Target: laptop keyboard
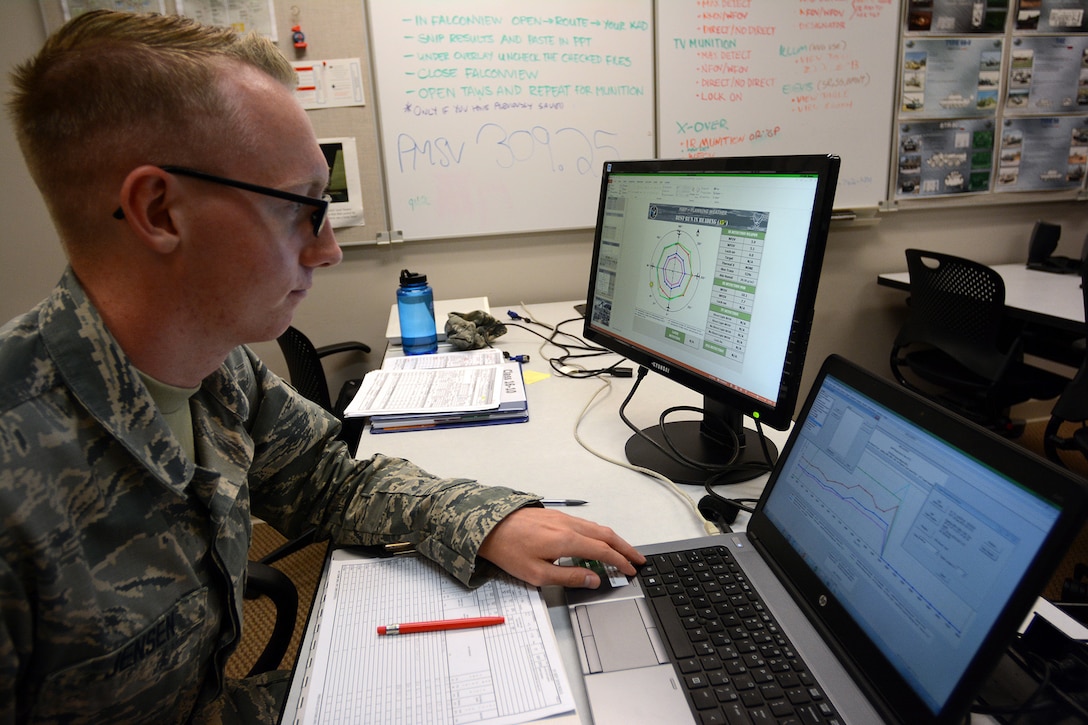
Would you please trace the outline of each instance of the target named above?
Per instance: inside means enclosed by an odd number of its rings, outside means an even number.
[[[674,660],[695,715],[704,725],[776,723],[780,725],[836,724],[842,721],[753,588],[727,548],[720,546],[651,556],[637,574]]]

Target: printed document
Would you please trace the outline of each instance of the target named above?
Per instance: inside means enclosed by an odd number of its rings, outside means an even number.
[[[499,350],[485,350],[387,358],[382,369],[367,373],[358,392],[345,411],[345,416],[354,417],[377,415],[467,412],[490,410],[499,407],[502,387],[503,359]]]
[[[285,723],[394,723],[417,722],[458,725],[473,723],[505,724],[523,722],[574,711],[574,702],[540,591],[501,572],[477,589],[469,589],[428,560],[414,555],[375,559],[338,549],[331,555],[324,594],[314,603],[314,616],[321,616],[311,650],[300,657],[299,667],[307,667],[307,685],[295,713],[285,713]],[[493,615],[505,617],[505,624],[480,628],[384,636],[376,634],[381,625]]]

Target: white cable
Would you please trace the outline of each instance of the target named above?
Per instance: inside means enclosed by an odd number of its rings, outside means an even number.
[[[653,470],[611,457],[592,448],[580,437],[579,428],[582,421],[597,401],[602,391],[607,391],[605,396],[600,398],[601,401],[611,393],[612,384],[610,379],[601,379],[602,385],[596,389],[579,414],[575,422],[573,431],[575,439],[585,450],[604,461],[647,476],[664,485],[688,504],[705,531],[708,535],[719,534],[720,530],[700,514],[696,503],[689,494],[681,489],[669,478]]]
[[[610,378],[599,378],[602,384],[592,395],[579,414],[575,422],[573,432],[575,439],[583,449],[604,461],[647,476],[664,485],[688,504],[706,533],[710,535],[721,533],[719,529],[700,514],[696,503],[689,494],[681,489],[669,478],[653,470],[631,464],[629,462],[613,458],[592,448],[580,437],[579,426],[602,392],[611,393],[612,385]],[[520,302],[521,308],[530,319],[554,331],[555,327],[538,319],[524,302]],[[544,340],[538,349],[539,354],[544,358],[544,348],[552,342]],[[567,364],[572,368],[586,370],[579,364]]]
[[[520,307],[527,317],[538,324],[554,332],[555,330],[554,326],[539,320],[535,316],[524,302],[520,302]],[[544,351],[546,347],[552,343],[550,339],[543,337],[538,349],[538,355],[542,360],[547,360],[547,356]]]

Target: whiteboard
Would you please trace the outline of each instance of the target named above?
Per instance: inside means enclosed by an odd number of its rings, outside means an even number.
[[[888,0],[846,0],[707,3],[701,0],[672,0],[657,3],[658,103],[658,155],[663,158],[739,155],[810,153],[839,155],[842,161],[834,208],[875,208],[887,198],[894,105],[899,4]]]
[[[602,164],[607,160],[653,157],[654,150],[653,21],[652,0],[553,0],[537,3],[513,3],[501,0],[372,0],[367,3],[391,233],[406,240],[591,227],[595,224]]]

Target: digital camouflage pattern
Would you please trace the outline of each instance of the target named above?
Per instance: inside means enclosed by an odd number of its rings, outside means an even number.
[[[380,456],[356,462],[336,437],[338,422],[297,394],[245,347],[236,349],[191,399],[198,466],[184,454],[135,371],[69,269],[49,298],[0,330],[0,602],[0,722],[179,722],[217,718],[226,692],[237,698],[245,683],[224,683],[223,665],[236,646],[241,631],[242,591],[253,514],[291,538],[312,526],[338,543],[379,544],[406,540],[465,583],[477,577],[476,552],[487,533],[504,515],[537,499],[510,490],[431,476],[407,461]]]

